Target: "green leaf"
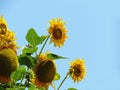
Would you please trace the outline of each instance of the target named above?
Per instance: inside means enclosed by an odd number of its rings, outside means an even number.
[[[22,51],[23,54],[32,54],[38,50],[38,47],[30,47],[32,48],[25,47]]]
[[[26,35],[26,39],[29,43],[30,44],[33,46],[36,46],[42,43],[46,38],[46,36],[41,36],[41,37],[37,35],[36,31],[32,28],[30,28],[27,33]]]
[[[60,78],[60,74],[58,73],[56,73],[54,80],[59,80]]]
[[[27,73],[28,73],[30,79],[33,79],[34,77],[34,73],[32,69],[29,69]]]
[[[19,67],[16,71],[14,71],[11,75],[11,79],[16,82],[17,81],[23,78],[24,78],[24,76],[26,72],[26,67],[24,66]]]
[[[41,87],[37,90],[49,90],[44,88],[45,87]]]
[[[39,41],[41,45],[42,43],[42,42],[48,37],[43,35],[39,38],[40,40]]]
[[[28,90],[45,90],[47,89],[40,87],[41,88],[37,88],[35,85],[31,84],[28,88]]]
[[[14,87],[12,88],[6,88],[6,90],[25,90],[25,87]]]
[[[75,88],[69,88],[66,90],[78,90]]]
[[[36,86],[32,84],[32,86],[31,84],[28,88],[28,90],[38,90]]]
[[[29,68],[33,67],[36,63],[36,61],[34,57],[24,54],[20,55],[18,58],[19,62],[21,65],[25,65]]]
[[[5,89],[1,86],[0,85],[0,90],[4,90]]]
[[[60,56],[52,53],[48,53],[50,54],[47,54],[47,58],[55,60],[58,59],[69,59],[66,57]]]

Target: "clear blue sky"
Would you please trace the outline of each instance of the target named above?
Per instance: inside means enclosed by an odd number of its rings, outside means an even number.
[[[58,81],[57,86],[63,78],[69,67],[69,66],[68,62],[75,59],[79,57],[84,58],[86,62],[87,72],[86,78],[81,82],[75,85],[71,79],[66,80],[61,88],[61,90],[65,90],[69,87],[75,87],[79,90],[120,90],[120,1],[118,0],[0,0],[0,15],[4,15],[4,16],[10,26],[8,27],[16,33],[17,41],[20,46],[24,46],[26,44],[25,37],[26,34],[28,29],[32,27],[35,28],[39,35],[46,34],[47,34],[48,22],[51,18],[58,17],[62,17],[66,22],[67,29],[69,30],[68,35],[69,37],[62,48],[54,48],[53,45],[50,45],[45,48],[45,51],[48,50],[54,53],[56,53],[60,55],[66,56],[70,58],[69,60],[65,60],[57,61],[57,67],[58,71],[61,75],[61,79]]]

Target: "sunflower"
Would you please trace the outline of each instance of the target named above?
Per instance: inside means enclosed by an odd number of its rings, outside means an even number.
[[[34,84],[35,82],[36,86],[41,87],[47,89],[48,89],[49,85],[53,84],[52,83],[52,79],[53,81],[56,73],[56,67],[54,62],[52,61],[54,60],[50,60],[47,58],[48,57],[44,55],[46,54],[41,54],[39,58],[38,56],[38,63],[35,67],[34,71],[35,75],[35,77]]]
[[[45,52],[47,53],[42,53],[38,56],[37,61],[39,63],[44,60],[48,60],[47,55],[49,52]]]
[[[74,61],[70,62],[71,65],[69,70],[71,78],[75,81],[73,82],[78,82],[82,80],[83,79],[84,79],[86,72],[85,63],[84,65],[84,60],[82,59],[77,59]]]
[[[5,49],[1,51],[0,52],[0,83],[5,83],[3,84],[10,82],[11,81],[10,78],[11,73],[16,70],[19,64],[18,65],[18,61],[16,53],[11,49]]]
[[[67,37],[66,33],[67,31],[65,26],[65,22],[60,18],[55,18],[57,19],[52,19],[50,22],[50,28],[49,26],[48,31],[51,36],[51,38],[50,43],[54,42],[54,46],[56,47],[56,46],[60,47],[63,46],[65,41]]]
[[[3,17],[4,16],[0,16],[0,34],[3,34],[4,35],[8,29],[8,27],[7,23]]]
[[[16,48],[17,48],[14,35],[14,32],[11,32],[8,28],[8,26],[4,18],[2,17],[4,16],[0,16],[0,51],[7,48],[11,48],[12,49],[16,52]]]

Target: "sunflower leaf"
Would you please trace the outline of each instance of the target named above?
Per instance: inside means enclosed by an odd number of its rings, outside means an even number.
[[[0,85],[0,90],[4,90],[5,89],[1,86]]]
[[[78,90],[75,88],[69,88],[66,90]]]
[[[25,90],[25,87],[21,86],[17,87],[7,88],[4,90]],[[1,89],[0,88],[0,90],[1,90]]]
[[[35,58],[31,56],[26,54],[21,54],[23,55],[18,56],[19,63],[22,65],[26,65],[29,69],[30,68],[34,66],[36,62]]]
[[[23,54],[32,54],[38,50],[38,47],[34,47],[28,48],[30,47],[25,47],[22,51]]]
[[[47,58],[55,60],[58,59],[69,59],[66,57],[60,56],[52,53],[48,53],[50,54],[47,54]]]
[[[31,84],[28,88],[28,90],[37,90],[37,87],[36,86],[32,84],[32,86]]]
[[[30,79],[33,79],[34,77],[34,73],[32,69],[29,69],[27,73],[28,73]]]
[[[23,78],[24,78],[24,76],[26,72],[26,67],[24,66],[19,67],[16,71],[14,71],[11,75],[11,79],[16,82],[17,81]]]
[[[41,37],[40,35],[39,42],[41,45],[42,43],[47,37],[48,36],[42,35]]]
[[[38,35],[34,29],[32,28],[30,28],[27,33],[26,35],[26,39],[29,43],[29,44],[33,46],[38,46],[36,45],[42,44],[42,43],[46,38],[46,36],[40,36],[42,37],[38,36]]]
[[[41,87],[37,90],[48,90],[43,87]]]
[[[58,73],[56,73],[54,80],[59,80],[60,78],[60,74]]]

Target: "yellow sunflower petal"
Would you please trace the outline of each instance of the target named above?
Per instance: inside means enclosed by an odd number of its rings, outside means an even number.
[[[39,87],[47,87],[52,83],[52,79],[53,81],[56,73],[56,68],[54,62],[50,60],[44,60],[42,61],[36,66],[34,71],[35,73],[35,84]]]
[[[86,72],[85,64],[83,59],[77,59],[69,63],[71,64],[71,65],[69,70],[71,78],[75,81],[73,82],[78,82],[85,78]]]
[[[43,54],[43,52],[38,58],[38,63],[35,67],[34,70],[35,78],[34,83],[35,83],[37,87],[43,87],[47,89],[49,85],[51,85],[53,79],[54,81],[54,78],[56,74],[56,67],[54,61],[47,58],[47,54],[50,52],[46,52],[46,53]]]
[[[63,46],[65,41],[67,37],[66,33],[67,31],[65,26],[65,22],[60,18],[55,18],[57,19],[53,18],[50,22],[50,28],[49,26],[48,31],[51,36],[51,38],[50,43],[54,42],[54,46],[56,47],[56,46],[60,47]]]
[[[14,32],[11,32],[8,28],[8,26],[4,18],[2,17],[4,16],[0,16],[0,51],[4,49],[10,48],[14,50],[16,53],[17,46],[15,40],[16,40],[14,36]]]
[[[0,34],[4,35],[8,29],[8,27],[7,23],[3,17],[4,16],[0,16]]]

